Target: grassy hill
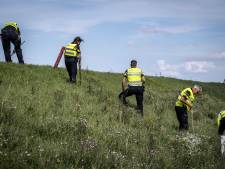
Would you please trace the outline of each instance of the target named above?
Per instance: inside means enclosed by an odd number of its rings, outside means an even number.
[[[217,135],[217,127],[215,123],[215,113],[225,108],[225,84],[213,83],[199,83],[203,89],[203,94],[197,98],[193,116],[189,113],[189,120],[190,128],[188,133],[184,134],[178,132],[178,124],[174,109],[174,105],[179,91],[196,83],[197,82],[160,77],[147,77],[144,105],[144,118],[137,114],[135,108],[136,103],[134,97],[128,99],[129,103],[128,107],[122,105],[117,98],[121,85],[122,74],[104,73],[89,71],[82,71],[83,80],[81,86],[67,83],[68,76],[65,69],[54,69],[48,66],[21,65],[0,63],[0,169],[75,169],[79,168],[86,169],[94,169],[98,168],[111,169],[129,168],[138,169],[152,168],[157,169],[186,169],[190,168],[201,169],[225,169],[225,158],[220,156],[220,141]]]

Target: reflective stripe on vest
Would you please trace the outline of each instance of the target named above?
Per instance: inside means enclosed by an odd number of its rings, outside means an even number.
[[[77,49],[77,44],[70,44],[66,46],[65,49],[64,56],[67,57],[79,57],[79,53],[80,51],[81,50]]]
[[[139,68],[130,68],[127,70],[127,74],[128,84],[130,86],[142,86],[141,75],[142,77],[142,70]]]
[[[11,26],[15,28],[17,32],[19,28],[18,27],[16,22],[9,22],[5,23],[5,24],[3,28],[8,27],[6,26]]]
[[[217,124],[219,127],[221,119],[224,118],[225,118],[225,110],[223,111],[222,111],[218,114],[217,119]]]
[[[183,106],[187,107],[187,108],[189,111],[189,107],[187,106],[182,102],[181,103],[181,98],[184,97],[188,100],[185,100],[190,104],[192,105],[193,101],[195,100],[194,95],[191,88],[187,88],[185,89],[184,89],[178,97],[178,99],[176,103],[176,106],[183,107]],[[188,93],[191,95],[186,94]]]

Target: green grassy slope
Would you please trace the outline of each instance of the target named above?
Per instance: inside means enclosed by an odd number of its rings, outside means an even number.
[[[103,73],[88,71],[82,71],[83,80],[81,86],[71,84],[67,82],[68,77],[65,69],[53,69],[47,66],[20,65],[0,63],[0,169],[27,169],[44,168],[48,169],[61,168],[69,169],[84,168],[90,169],[99,168],[114,169],[123,168],[152,168],[161,169],[165,168],[178,169],[185,168],[212,169],[225,168],[225,160],[220,155],[219,139],[217,135],[217,128],[215,124],[215,113],[225,108],[225,85],[217,83],[199,83],[203,88],[203,94],[197,100],[194,108],[195,112],[193,116],[189,113],[190,128],[188,134],[180,134],[177,129],[178,124],[174,110],[174,105],[179,90],[194,84],[196,82],[159,77],[147,77],[144,105],[144,118],[140,117],[136,112],[134,108],[136,104],[134,98],[129,98],[129,107],[124,107],[117,98],[121,85],[121,74]]]

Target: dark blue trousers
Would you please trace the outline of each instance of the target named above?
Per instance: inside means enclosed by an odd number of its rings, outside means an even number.
[[[13,43],[13,44],[15,48],[15,52],[16,52],[19,63],[24,64],[23,56],[22,53],[21,44],[21,40],[18,34],[14,29],[10,28],[5,28],[0,32],[2,32],[2,36],[1,38],[6,62],[12,62],[11,57],[11,49],[10,42]]]
[[[188,119],[187,108],[185,107],[175,106],[175,110],[176,112],[177,118],[180,124],[179,126],[179,130],[188,130]]]
[[[143,101],[144,87],[142,86],[129,86],[123,93],[124,104],[125,102],[126,104],[126,97],[128,97],[134,95],[136,96],[137,108],[137,109],[141,114],[143,117]]]
[[[218,128],[218,133],[219,135],[223,135],[223,133],[225,129],[225,117],[220,120],[219,130]]]
[[[76,83],[77,67],[78,58],[76,57],[65,57],[65,63],[66,67],[70,80],[70,82],[72,82]]]

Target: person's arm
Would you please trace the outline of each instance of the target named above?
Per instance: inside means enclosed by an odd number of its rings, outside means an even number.
[[[145,82],[145,78],[144,74],[141,78],[142,83],[144,86]]]
[[[216,122],[219,127],[220,124],[220,119],[221,121],[220,115],[220,113],[217,117]]]
[[[125,91],[127,79],[127,69],[123,75],[122,84],[121,82],[122,91]]]
[[[122,82],[122,90],[124,93],[126,86],[126,77],[123,77]]]
[[[80,46],[78,45],[77,44],[76,49],[78,60],[78,64],[80,68],[81,62],[81,55]]]
[[[78,58],[78,64],[81,65],[81,54]]]
[[[143,71],[141,69],[141,79],[143,86],[145,83],[145,77]]]
[[[19,27],[17,31],[19,36],[21,35],[21,34]]]
[[[18,36],[18,40],[21,41],[21,33],[19,27],[17,30]]]
[[[192,109],[192,105],[185,96],[181,96],[180,101],[189,107],[190,111]]]

